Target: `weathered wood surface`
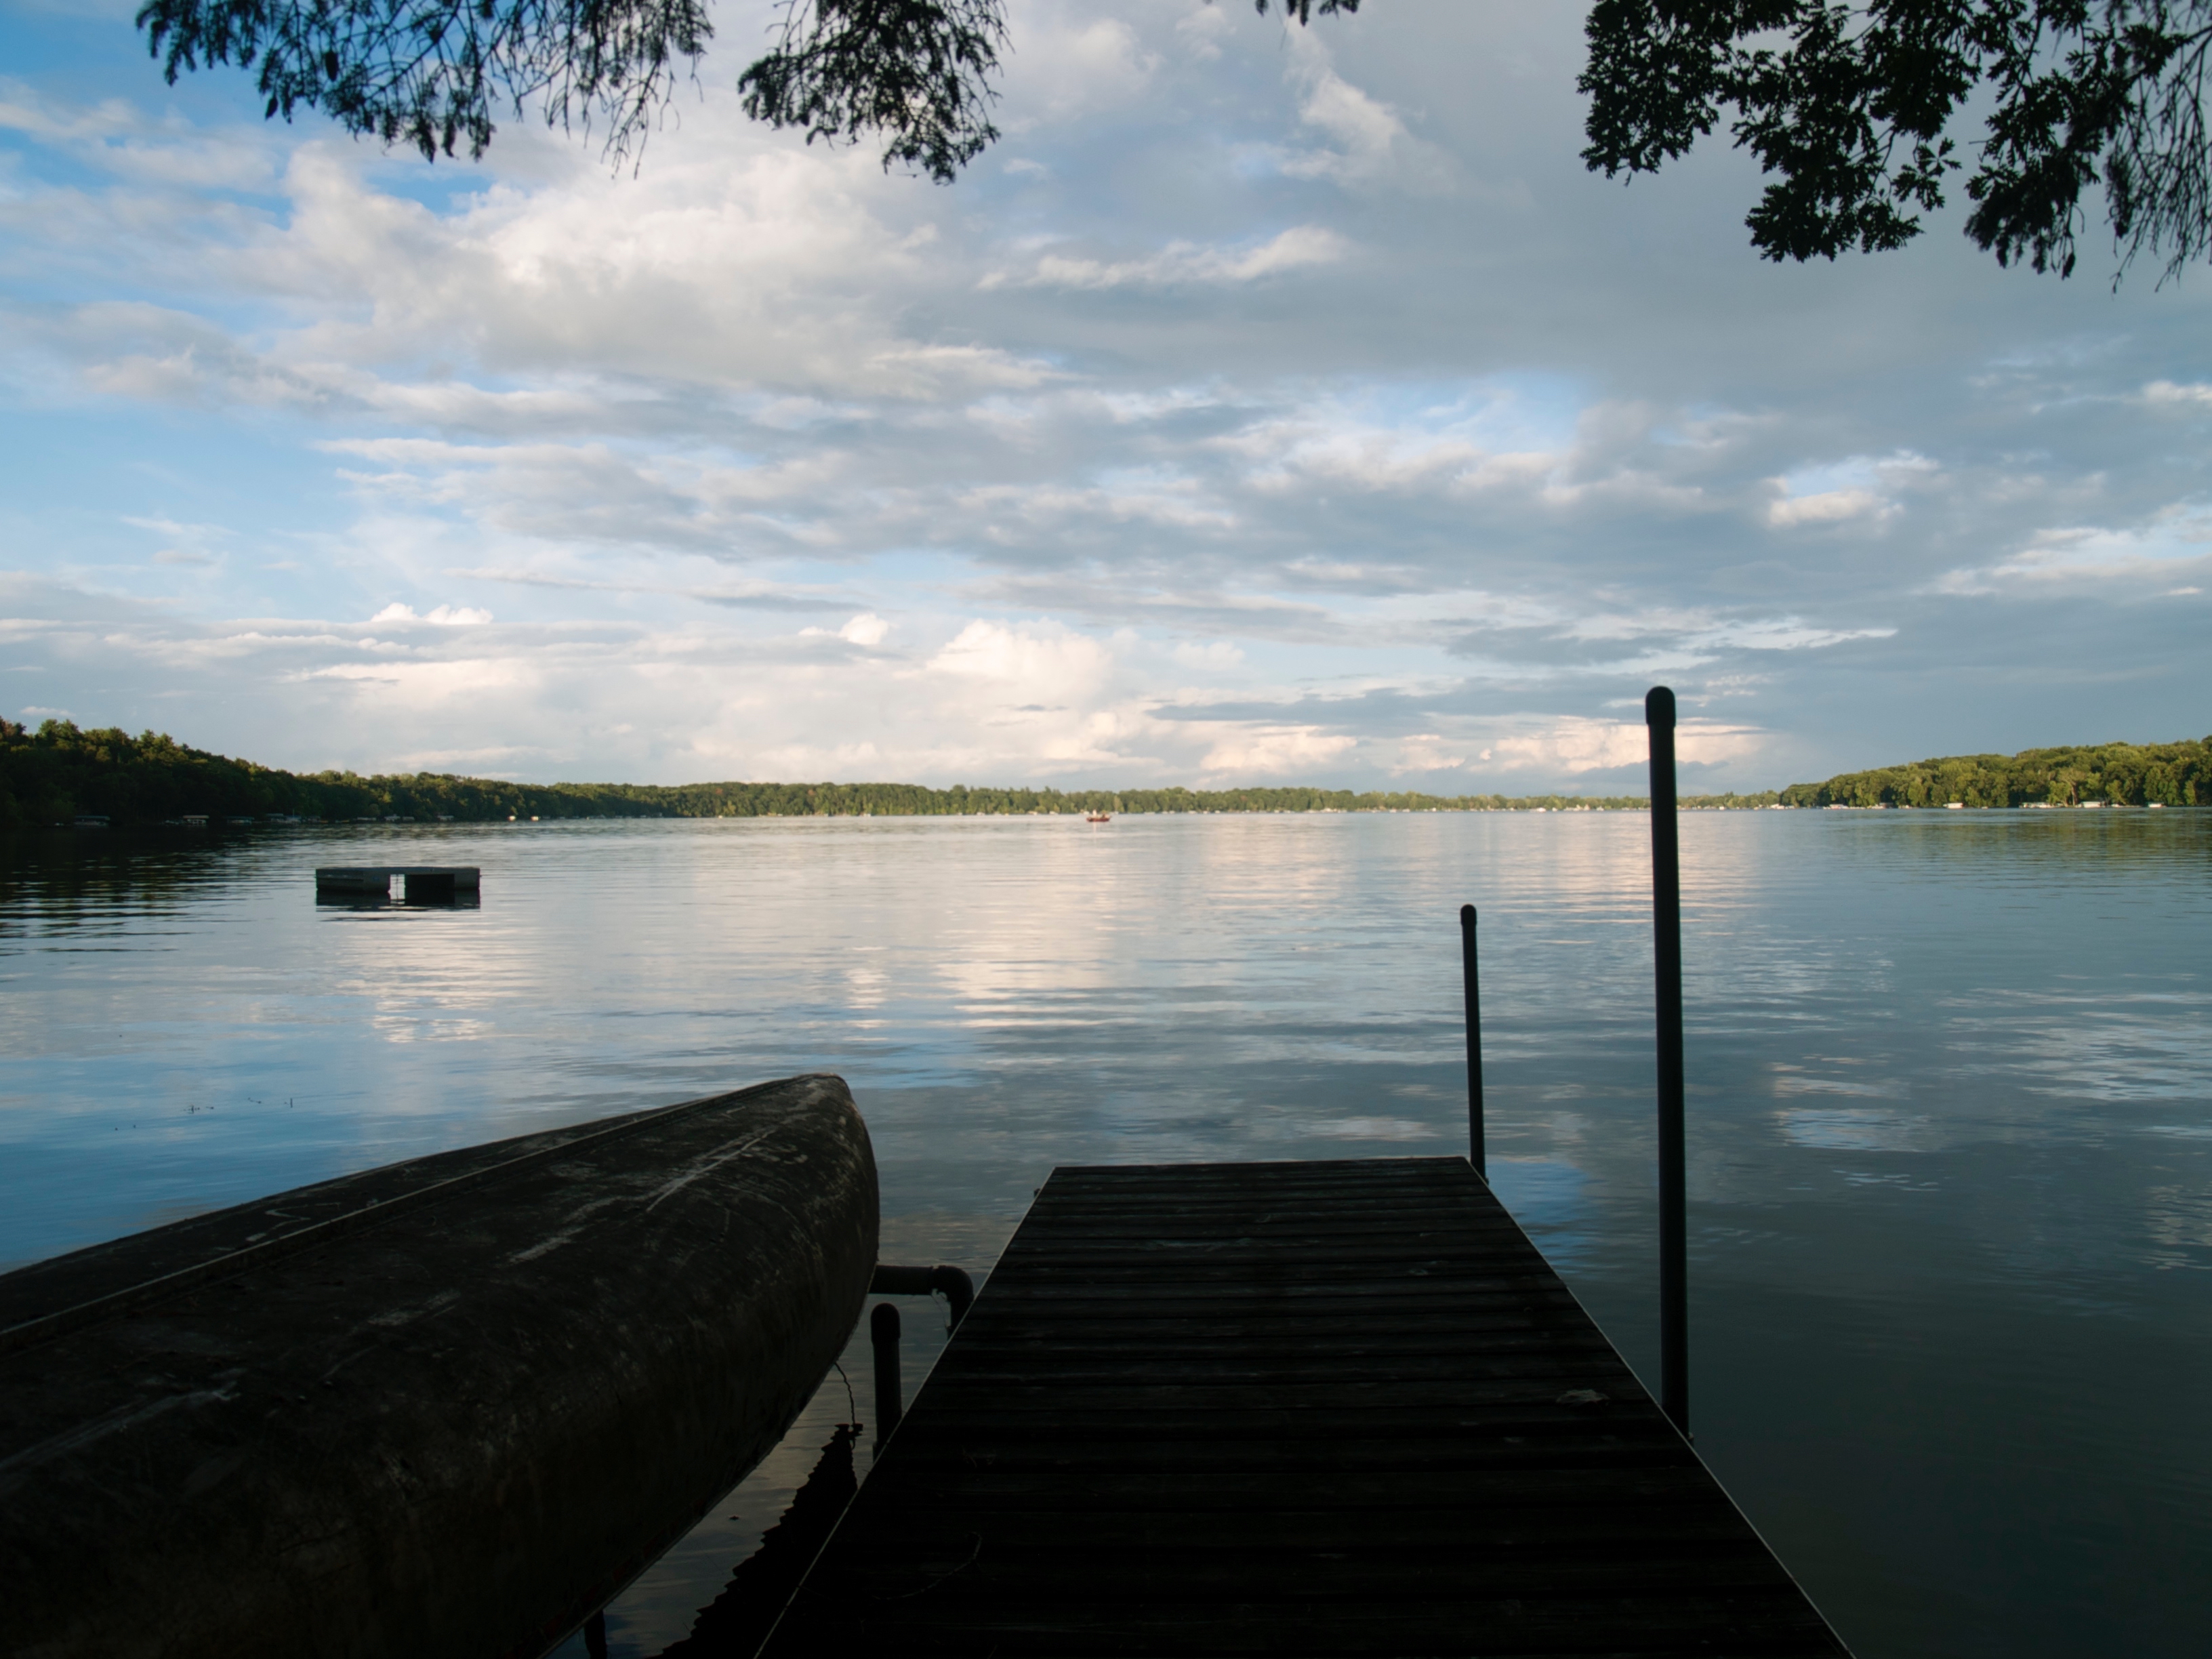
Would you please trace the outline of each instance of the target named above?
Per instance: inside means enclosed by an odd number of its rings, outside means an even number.
[[[767,1646],[765,1655],[1394,1654],[1838,1656],[1842,1645],[1525,1237],[1462,1159],[1060,1169],[1054,1172]]]
[[[877,1244],[877,1182],[867,1134],[842,1080],[815,1076],[390,1166],[117,1241],[0,1279],[0,1653],[49,1659],[289,1659],[298,1655],[532,1659],[620,1589],[775,1445],[838,1354],[862,1307]]]

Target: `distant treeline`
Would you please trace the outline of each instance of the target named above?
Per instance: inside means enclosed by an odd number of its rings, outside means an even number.
[[[1968,807],[2015,807],[2035,805],[2075,805],[2091,802],[2131,805],[2212,805],[2212,736],[2203,740],[2138,745],[2124,743],[2027,750],[2012,757],[1985,755],[1941,758],[1839,775],[1823,783],[1793,785],[1779,793],[1783,804],[1799,807],[1853,806],[1944,807],[1954,802]]]
[[[34,731],[0,720],[0,829],[68,823],[79,816],[103,816],[119,827],[187,817],[485,822],[532,818],[986,816],[1184,813],[1643,810],[1644,797],[1442,795],[1292,787],[1199,791],[1177,787],[1075,790],[925,786],[889,783],[522,784],[440,774],[365,776],[336,770],[301,775],[186,747],[165,734],[90,729],[50,719]],[[2027,750],[2018,755],[1948,757],[1845,775],[1775,793],[1683,797],[1687,808],[1944,806],[2011,807],[2039,804],[2212,805],[2212,737],[2202,741]]]
[[[951,787],[942,790],[907,784],[708,783],[667,787],[611,784],[526,785],[439,774],[362,776],[346,771],[301,775],[190,748],[161,733],[81,729],[70,722],[49,720],[34,731],[0,720],[0,827],[24,828],[70,823],[79,815],[105,817],[118,827],[199,816],[216,819],[284,816],[332,821],[398,818],[419,822],[624,817],[712,817],[1370,811],[1568,811],[1641,810],[1644,797],[1431,795],[1411,792],[1357,792],[1296,787],[1199,791],[1180,788],[1098,790]],[[1686,807],[1746,808],[1776,804],[1771,793],[1685,798]]]

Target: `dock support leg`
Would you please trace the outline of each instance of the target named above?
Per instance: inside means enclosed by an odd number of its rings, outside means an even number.
[[[1461,906],[1460,915],[1462,939],[1465,1024],[1468,1065],[1470,1160],[1476,1173],[1486,1181],[1484,1089],[1481,1061],[1476,908],[1470,903]]]
[[[870,1322],[874,1366],[877,1443],[879,1446],[896,1430],[902,1412],[899,1366],[900,1316],[896,1306],[883,1302],[872,1309]]]
[[[871,1293],[890,1295],[945,1295],[949,1306],[948,1330],[957,1328],[975,1297],[972,1278],[961,1268],[942,1264],[931,1267],[909,1267],[878,1263],[874,1269],[869,1287]]]
[[[1675,701],[1670,688],[1654,687],[1645,699],[1650,747],[1655,934],[1661,1308],[1661,1406],[1665,1414],[1685,1436],[1689,1432],[1686,1295],[1684,1106],[1685,1084],[1679,854],[1674,745]]]
[[[604,1609],[593,1613],[586,1622],[583,1632],[587,1659],[608,1659],[609,1648]]]

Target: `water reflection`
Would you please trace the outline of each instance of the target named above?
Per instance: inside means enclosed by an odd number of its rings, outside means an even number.
[[[432,910],[471,910],[482,908],[481,892],[471,890],[447,891],[434,896],[397,896],[317,889],[314,903],[321,909],[338,909],[358,913],[401,912]]]
[[[1924,1117],[1906,1118],[1893,1111],[1844,1109],[1796,1109],[1776,1114],[1776,1121],[1784,1138],[1796,1146],[1826,1150],[1897,1152],[1934,1149],[1928,1145],[1931,1121]]]
[[[178,848],[9,851],[0,868],[1,1260],[22,1260],[349,1169],[804,1070],[843,1073],[866,1110],[884,1178],[884,1255],[987,1267],[1056,1162],[1449,1152],[1463,1135],[1455,908],[1481,907],[1491,1158],[1499,1191],[1634,1364],[1653,1357],[1648,823],[1639,816],[1176,819],[655,823],[328,829]],[[2212,814],[1692,814],[1682,824],[1689,1012],[1693,1349],[1700,1447],[1861,1654],[2190,1652],[2212,1619],[2212,1453],[2187,1411],[2212,1376],[2212,982],[2199,963],[2212,909]],[[614,1651],[641,1656],[677,1642],[788,1504],[850,1407],[836,1380],[769,1465],[609,1613]],[[495,902],[482,910],[354,910],[309,903],[316,864],[478,864]]]
[[[665,1648],[660,1659],[725,1659],[726,1656],[753,1654],[765,1639],[784,1605],[829,1538],[858,1486],[854,1464],[854,1443],[865,1425],[848,1421],[837,1425],[814,1467],[775,1525],[763,1535],[758,1548],[738,1564],[718,1596],[699,1613],[689,1634]]]

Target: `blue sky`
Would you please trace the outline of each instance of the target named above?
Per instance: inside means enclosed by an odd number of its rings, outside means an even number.
[[[776,12],[766,0],[724,0],[715,47],[633,171],[526,118],[505,124],[483,163],[424,167],[306,118],[270,125],[235,70],[163,84],[120,4],[0,2],[1,713],[144,727],[274,764],[670,782],[738,777],[1081,784],[1311,782],[1455,792],[1641,789],[1643,690],[1675,686],[1693,787],[1757,788],[1925,755],[2212,731],[2209,272],[2112,286],[2094,254],[2069,283],[1997,268],[1942,216],[1905,252],[1796,268],[1757,260],[1741,226],[1758,176],[1723,147],[1626,189],[1582,169],[1577,7],[1386,0],[1304,31],[1200,0],[1015,0],[999,144],[949,189],[748,125],[732,87]]]

